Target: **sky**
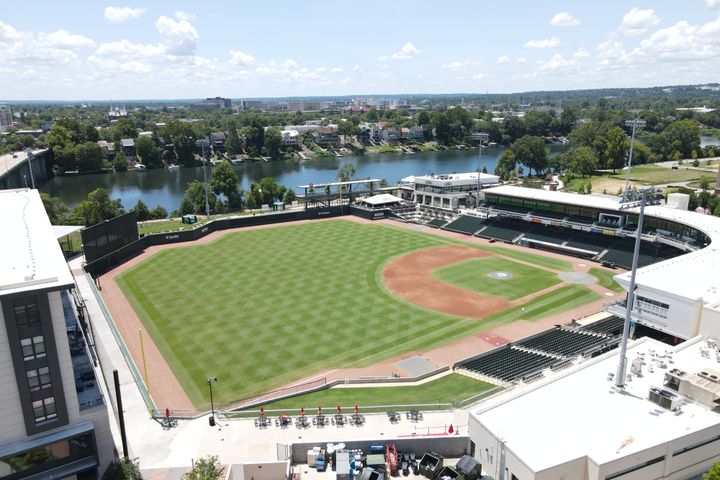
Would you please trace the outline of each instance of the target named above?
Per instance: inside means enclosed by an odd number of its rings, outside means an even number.
[[[720,82],[720,0],[596,1],[533,0],[355,1],[333,0],[154,1],[34,0],[31,7],[21,2],[10,2],[0,10],[0,100],[105,100],[199,98],[214,96],[237,98],[299,96],[447,93],[498,93],[614,87],[637,87]]]

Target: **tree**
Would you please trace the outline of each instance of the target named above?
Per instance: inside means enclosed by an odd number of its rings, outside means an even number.
[[[253,183],[250,187],[249,191],[246,192],[244,197],[245,205],[248,209],[255,209],[259,208],[263,204],[263,200],[262,193],[258,184]]]
[[[77,166],[77,170],[81,172],[94,172],[102,169],[105,158],[105,154],[102,148],[95,142],[86,142],[75,146],[75,158]]]
[[[107,468],[102,477],[102,480],[142,480],[142,476],[140,471],[138,459],[129,459],[123,456],[123,458],[110,464]]]
[[[347,137],[355,136],[360,133],[360,129],[353,121],[349,120],[345,120],[338,123],[338,133],[346,137],[345,141],[348,141]]]
[[[226,203],[221,200],[220,198],[216,198],[216,200],[213,209],[213,213],[215,214],[219,214],[226,213],[227,211],[227,207]]]
[[[615,170],[623,168],[628,157],[629,141],[624,131],[618,127],[612,127],[608,129],[606,136],[605,149],[605,157],[607,161],[606,167],[612,169],[614,174]]]
[[[289,188],[291,189],[287,189],[284,196],[283,201],[286,204],[293,204],[291,203],[297,199],[296,195],[293,189]]]
[[[581,147],[576,147],[569,151],[567,155],[567,169],[570,174],[580,175],[583,176],[590,175],[596,171],[598,167],[598,161],[592,149],[587,146],[579,146]]]
[[[264,136],[264,146],[266,154],[272,158],[275,159],[279,158],[280,154],[280,146],[282,138],[281,131],[278,127],[270,127],[265,131]]]
[[[120,199],[111,200],[108,191],[102,188],[98,188],[89,194],[88,197],[75,207],[72,212],[69,219],[73,224],[81,224],[87,226],[91,226],[106,220],[125,213]]]
[[[134,211],[136,215],[137,221],[141,221],[140,222],[149,220],[151,218],[151,214],[149,209],[145,203],[141,199],[140,198],[134,207],[133,207],[132,211]]]
[[[242,145],[241,141],[237,132],[237,128],[235,124],[231,123],[228,129],[228,135],[225,144],[225,148],[227,153],[232,156],[239,154],[242,150]]]
[[[427,127],[429,126],[431,121],[430,115],[427,110],[422,110],[417,114],[416,119],[416,121],[419,126]]]
[[[552,122],[552,117],[548,112],[532,111],[527,111],[523,119],[526,134],[536,136],[543,136],[549,134],[550,126]]]
[[[716,463],[712,466],[712,467],[707,473],[703,475],[703,479],[701,480],[720,480],[720,462]]]
[[[168,217],[168,213],[166,209],[158,204],[150,213],[150,218],[153,219],[163,219]]]
[[[237,208],[240,204],[239,178],[237,174],[228,161],[222,161],[218,166],[213,169],[210,182],[210,187],[216,195],[223,194],[228,200],[228,206],[231,208]]]
[[[171,121],[160,132],[161,136],[172,139],[173,146],[178,159],[178,162],[185,166],[191,166],[195,163],[194,154],[197,148],[195,144],[197,137],[193,129],[189,124],[176,121]]]
[[[356,174],[356,169],[354,164],[350,162],[346,162],[338,169],[337,180],[343,182],[351,181]]]
[[[523,121],[519,118],[515,116],[511,116],[504,119],[503,124],[503,128],[505,132],[508,137],[507,142],[513,142],[518,139],[525,134],[525,129]]]
[[[127,171],[127,161],[123,151],[121,147],[116,146],[116,153],[112,163],[113,168],[116,172],[121,171]]]
[[[517,164],[514,153],[511,149],[505,149],[500,157],[498,162],[494,173],[499,176],[503,180],[508,180],[514,177]]]
[[[206,214],[205,201],[205,184],[196,180],[189,184],[185,191],[183,200],[180,207],[181,214]],[[211,209],[215,204],[216,200],[216,196],[212,191],[208,191],[208,203]]]
[[[673,149],[680,152],[682,158],[693,158],[693,152],[700,151],[700,146],[699,125],[693,120],[685,119],[673,122],[669,127],[665,129],[663,133],[667,135],[670,143]]]
[[[258,186],[262,199],[261,204],[272,204],[276,200],[281,200],[286,190],[284,186],[277,184],[273,177],[265,177],[259,182]]]
[[[577,111],[573,108],[564,108],[560,116],[559,127],[560,133],[566,135],[572,131],[577,121],[578,117]]]
[[[61,225],[65,223],[69,212],[68,208],[60,198],[54,197],[46,193],[41,193],[40,196],[51,224],[56,225]]]
[[[198,459],[195,463],[191,471],[184,475],[184,480],[220,480],[224,472],[224,467],[220,464],[218,456],[208,456]]]
[[[157,168],[162,166],[162,151],[157,146],[154,140],[148,136],[144,136],[137,138],[134,142],[135,148],[137,155],[143,164],[150,168]]]
[[[530,169],[531,174],[533,170],[537,173],[541,173],[548,168],[548,151],[545,146],[543,139],[539,137],[526,135],[515,141],[511,147],[516,160],[526,166]]]

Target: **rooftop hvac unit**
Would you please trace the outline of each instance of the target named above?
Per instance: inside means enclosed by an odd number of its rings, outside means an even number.
[[[702,371],[698,373],[698,376],[714,383],[720,383],[720,374],[714,371],[710,370],[706,371]]]
[[[672,411],[678,411],[681,405],[681,398],[676,394],[658,387],[651,387],[649,393],[648,399],[653,403],[658,405],[663,408]]]

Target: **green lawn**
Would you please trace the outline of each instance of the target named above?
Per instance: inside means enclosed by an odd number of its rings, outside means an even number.
[[[555,273],[512,261],[499,257],[490,257],[479,259],[472,259],[445,266],[434,270],[432,274],[436,279],[479,293],[498,296],[511,300],[517,299],[559,283],[559,279]],[[506,272],[513,276],[508,279],[493,278],[489,275],[493,272]]]
[[[692,170],[681,167],[677,170],[651,165],[641,165],[632,167],[630,175],[630,180],[656,185],[694,180],[698,180],[703,176],[713,177],[711,174],[697,170]],[[625,178],[625,173],[615,175],[618,177]]]
[[[592,268],[587,272],[594,276],[598,279],[598,284],[612,291],[619,292],[623,292],[624,290],[613,278],[617,273],[603,269],[597,268]]]
[[[489,247],[479,246],[480,249],[499,254],[505,257],[519,261],[529,263],[552,270],[561,271],[572,271],[572,264],[567,261],[545,256],[539,256],[528,252],[500,247]]]
[[[432,348],[517,318],[512,316],[479,321],[432,312],[399,300],[386,290],[381,281],[382,268],[392,258],[421,248],[464,243],[433,235],[384,225],[363,225],[338,219],[331,222],[315,222],[228,233],[212,243],[164,250],[119,276],[117,281],[193,403],[199,408],[209,403],[206,380],[209,375],[218,376],[217,402],[221,404],[266,391],[325,369],[368,365],[401,353]],[[542,262],[545,258],[526,253],[524,259]],[[498,253],[517,255],[514,251],[496,248]],[[564,298],[566,305],[575,305],[576,299]]]
[[[452,403],[477,395],[496,386],[459,374],[449,374],[438,379],[416,386],[372,387],[342,388],[331,388],[263,405],[266,410],[284,410],[286,414],[295,415],[300,408],[304,407],[308,414],[316,412],[318,406],[322,406],[325,412],[332,413],[336,412],[337,405],[341,405],[345,413],[352,413],[355,404],[359,405],[361,412],[365,413],[381,411],[387,411],[389,408],[381,408],[371,409],[367,406],[398,405],[410,405]],[[257,415],[257,408],[248,411],[253,415]],[[280,412],[266,412],[270,415],[278,416]]]

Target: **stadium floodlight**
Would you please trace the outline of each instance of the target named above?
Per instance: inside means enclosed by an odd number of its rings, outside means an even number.
[[[479,164],[477,172],[477,191],[475,196],[476,210],[479,206],[479,202],[480,180],[481,164],[482,154],[482,142],[489,139],[489,134],[484,132],[479,132],[473,135],[478,138],[479,142]]]
[[[211,406],[211,415],[209,419],[209,425],[214,427],[215,423],[214,414],[214,410],[213,391],[212,384],[218,380],[217,377],[210,377],[207,379],[207,383],[209,387]]]
[[[632,128],[631,141],[626,174],[625,188],[623,194],[624,198],[629,188],[630,171],[631,169],[635,136],[637,128],[644,128],[646,124],[646,121],[636,118],[625,121],[625,126]]]
[[[206,139],[201,139],[196,141],[196,147],[198,144],[201,148],[202,154],[203,167],[203,171],[205,188],[205,207],[206,215],[209,220],[210,213],[209,202],[208,198],[209,194],[209,187],[207,177],[206,168],[205,145],[208,143]]]
[[[623,388],[625,384],[626,366],[627,345],[630,333],[631,321],[631,312],[634,306],[636,283],[636,278],[644,217],[644,211],[648,192],[652,195],[656,192],[653,188],[636,191],[640,198],[640,209],[635,241],[629,289],[627,294],[625,318],[621,343],[619,359],[615,381],[615,386],[619,388]],[[637,201],[632,198],[631,202]]]

